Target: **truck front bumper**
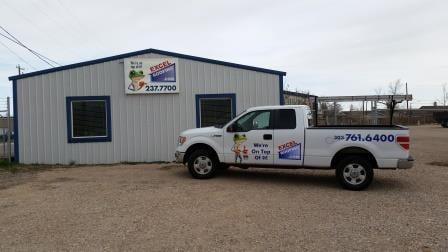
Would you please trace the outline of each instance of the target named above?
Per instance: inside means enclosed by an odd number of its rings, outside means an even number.
[[[183,152],[176,151],[175,154],[175,161],[178,163],[183,163],[185,153]]]
[[[408,159],[399,159],[398,161],[397,168],[400,169],[408,169],[412,168],[414,163],[414,159],[410,156],[409,155]]]

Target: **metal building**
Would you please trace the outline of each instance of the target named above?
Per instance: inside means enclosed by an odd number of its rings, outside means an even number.
[[[223,123],[249,107],[263,105],[283,104],[283,77],[287,73],[153,49],[140,51],[9,77],[13,84],[14,128],[14,146],[15,160],[21,163],[66,164],[72,163],[89,164],[132,162],[171,161],[176,146],[178,134],[185,129],[210,125],[214,123]]]

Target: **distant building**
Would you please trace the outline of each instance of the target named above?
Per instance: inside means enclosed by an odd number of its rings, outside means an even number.
[[[284,101],[286,105],[304,105],[313,106],[314,100],[317,96],[313,95],[311,95],[308,93],[304,93],[288,91],[283,91],[284,97]]]

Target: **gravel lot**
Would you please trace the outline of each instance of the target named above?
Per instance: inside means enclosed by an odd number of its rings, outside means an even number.
[[[183,166],[171,164],[156,165],[152,164],[58,168],[36,172],[0,173],[0,250],[30,250],[37,251],[72,250],[203,250],[327,250],[448,251],[448,130],[436,126],[412,127],[412,154],[417,160],[417,166],[410,170],[394,171],[376,171],[374,182],[367,191],[355,192],[340,189],[332,171],[251,169],[247,170],[231,169],[210,180],[193,180]]]

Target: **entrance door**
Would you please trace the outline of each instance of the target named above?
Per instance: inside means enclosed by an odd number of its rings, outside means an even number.
[[[226,130],[224,134],[224,154],[226,163],[237,164],[264,164],[269,165],[273,164],[273,112],[270,110],[263,110],[261,111],[257,111],[249,112],[238,119],[230,126]]]
[[[296,114],[294,109],[280,109],[274,111],[274,165],[280,165],[303,166],[304,133],[303,127],[298,126],[303,124],[302,118],[296,118]]]

